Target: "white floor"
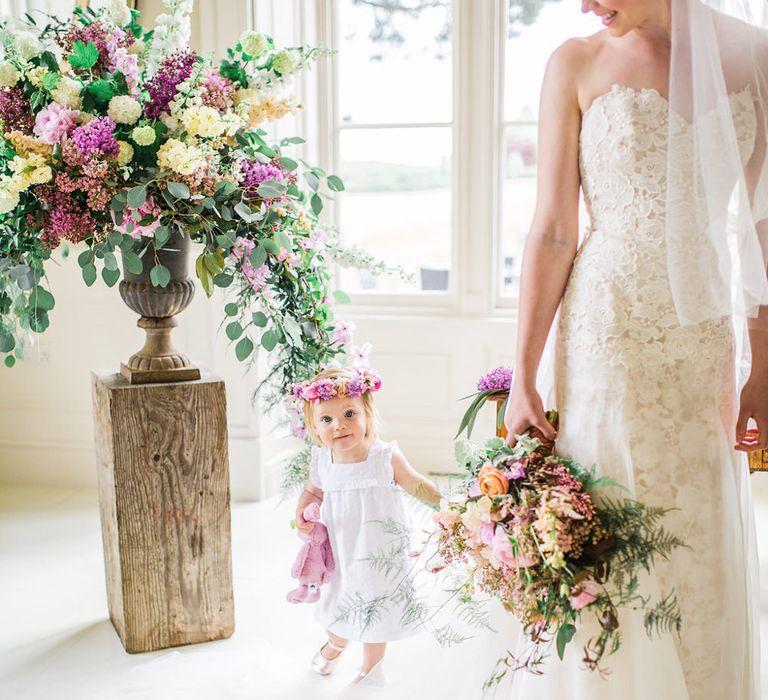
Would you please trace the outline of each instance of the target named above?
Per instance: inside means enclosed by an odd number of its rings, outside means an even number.
[[[0,697],[4,700],[146,700],[178,698],[189,700],[296,700],[347,697],[346,685],[356,672],[360,650],[350,650],[332,679],[315,678],[306,668],[322,637],[308,606],[290,606],[283,598],[294,582],[288,575],[299,542],[288,526],[293,506],[275,501],[233,505],[233,559],[237,631],[229,640],[139,655],[125,653],[108,619],[96,495],[93,491],[0,486]],[[504,631],[496,635],[485,634],[447,650],[425,635],[391,645],[387,658],[388,689],[371,697],[432,700],[470,700],[480,697],[479,687],[504,646]],[[768,650],[768,474],[753,476],[761,551],[763,644]],[[763,663],[763,686],[768,692],[768,663]],[[351,697],[369,697],[359,691]]]

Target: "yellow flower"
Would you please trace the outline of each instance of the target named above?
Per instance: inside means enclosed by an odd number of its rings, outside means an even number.
[[[158,165],[163,169],[170,170],[183,175],[191,175],[195,170],[204,165],[205,161],[200,150],[193,146],[188,146],[176,139],[170,139],[160,147],[158,151]]]
[[[218,112],[213,108],[206,106],[196,106],[185,110],[181,116],[181,120],[187,133],[191,136],[196,137],[216,137],[222,134],[224,130],[224,126],[220,121]]]
[[[31,173],[30,177],[33,184],[43,184],[50,181],[52,179],[53,175],[51,168],[47,165],[37,168]]]
[[[128,164],[133,158],[134,154],[134,150],[132,146],[128,143],[124,141],[118,141],[119,151],[117,159],[118,165],[123,166]]]
[[[242,103],[251,104],[257,99],[258,95],[256,91],[252,88],[241,88],[236,91],[234,95],[234,104],[237,106]]]
[[[39,88],[42,85],[43,79],[48,72],[48,69],[44,66],[40,66],[33,68],[27,72],[27,77],[30,83],[34,86]]]

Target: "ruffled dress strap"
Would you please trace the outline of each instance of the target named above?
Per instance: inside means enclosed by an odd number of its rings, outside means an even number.
[[[320,471],[320,462],[323,458],[323,452],[324,448],[317,446],[312,446],[310,450],[309,479],[308,477],[309,484],[319,489],[324,490],[323,483]]]

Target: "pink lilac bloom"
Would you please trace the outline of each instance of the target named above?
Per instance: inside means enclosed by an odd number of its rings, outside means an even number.
[[[148,197],[144,204],[137,209],[132,209],[126,208],[123,213],[123,223],[120,225],[115,224],[115,230],[121,233],[127,233],[137,240],[143,236],[151,236],[160,225],[160,219],[161,209],[154,201],[152,197]],[[140,226],[139,223],[146,215],[151,215],[155,217],[154,221],[144,226]],[[130,220],[134,223],[133,230],[127,231],[127,225]]]
[[[307,250],[317,250],[323,247],[322,237],[320,233],[313,230],[308,237],[301,237],[297,238],[297,242],[302,249]]]
[[[55,248],[65,239],[75,243],[83,240],[92,235],[96,228],[96,224],[89,209],[83,206],[79,200],[57,186],[48,186],[37,190],[37,196],[47,206],[43,213],[43,232],[41,237],[50,248]]]
[[[32,134],[33,124],[33,120],[28,101],[25,97],[22,89],[18,87],[0,88],[0,124],[4,132],[18,130],[28,134]]]
[[[230,261],[239,262],[245,259],[247,261],[251,251],[255,248],[255,243],[249,239],[238,236],[236,239],[235,244],[232,248],[230,254]]]
[[[109,28],[97,20],[86,26],[76,26],[69,30],[65,36],[62,45],[65,55],[71,54],[75,41],[82,41],[85,45],[92,41],[99,52],[98,60],[91,70],[94,74],[98,75],[111,69],[115,52],[118,48],[129,49],[135,42],[135,37],[119,28]],[[84,72],[81,68],[74,72]]]
[[[367,390],[367,386],[363,378],[356,378],[350,379],[347,385],[347,395],[353,398],[361,396]]]
[[[224,112],[234,106],[234,90],[233,83],[228,79],[222,76],[216,69],[212,69],[203,82],[205,90],[202,96],[203,104]]]
[[[353,321],[341,321],[336,322],[332,336],[332,343],[340,345],[346,345],[351,343],[353,333],[356,327]]]
[[[116,157],[120,150],[114,134],[117,125],[110,117],[101,117],[93,120],[75,129],[72,133],[72,139],[80,152],[86,155],[96,152]]]
[[[317,392],[318,397],[321,401],[333,399],[336,394],[336,388],[334,382],[329,379],[324,379],[316,382]]]
[[[120,71],[124,76],[131,95],[135,98],[139,98],[139,71],[138,56],[134,54],[130,54],[125,48],[119,47],[113,54],[109,68],[111,72]]]
[[[49,106],[41,110],[36,116],[33,133],[44,143],[51,145],[58,144],[72,130],[77,126],[77,118],[81,115],[79,111],[70,109],[53,101]]]
[[[509,390],[511,386],[513,375],[513,369],[508,367],[501,366],[492,370],[478,380],[477,387],[477,391],[502,390]]]
[[[291,267],[297,267],[300,263],[299,258],[289,251],[284,248],[280,248],[280,250],[276,256],[278,261],[284,262]]]
[[[262,290],[265,285],[270,273],[269,267],[265,264],[263,264],[258,268],[254,268],[249,261],[246,260],[242,266],[242,273],[254,291],[258,292]]]
[[[287,177],[285,171],[280,167],[273,163],[263,163],[253,160],[243,159],[239,164],[241,175],[239,182],[249,197],[258,197],[257,189],[259,184],[270,179],[274,179],[279,182],[284,181]]]
[[[176,94],[177,85],[191,76],[192,69],[197,59],[195,52],[188,51],[178,51],[172,54],[161,63],[155,76],[145,85],[151,100],[145,105],[145,113],[149,119],[157,119],[165,112]]]

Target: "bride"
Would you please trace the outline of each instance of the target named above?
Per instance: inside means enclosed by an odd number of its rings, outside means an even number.
[[[556,442],[558,454],[601,469],[626,485],[637,500],[674,509],[665,524],[689,545],[658,565],[644,584],[646,593],[675,593],[683,616],[682,632],[648,639],[640,615],[621,613],[622,647],[606,660],[607,676],[582,670],[582,646],[595,632],[597,621],[586,619],[562,661],[549,657],[541,675],[516,673],[513,698],[732,699],[759,699],[759,642],[757,564],[746,452],[768,447],[768,282],[766,275],[768,192],[766,145],[768,102],[768,39],[749,16],[749,1],[685,0],[583,0],[582,11],[598,14],[606,28],[592,37],[567,41],[551,57],[542,88],[537,208],[526,247],[521,284],[516,371],[505,421],[511,437],[533,427]],[[554,399],[560,414],[559,434],[545,421],[543,400],[545,343],[554,324]],[[578,239],[578,205],[581,187],[591,223],[580,245]]]

